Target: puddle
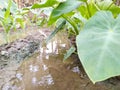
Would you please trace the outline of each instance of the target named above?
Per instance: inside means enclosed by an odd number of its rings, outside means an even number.
[[[86,75],[84,75],[81,73],[82,69],[80,68],[78,63],[75,62],[77,61],[76,57],[72,57],[70,58],[65,62],[63,62],[63,58],[64,54],[69,47],[70,47],[69,42],[65,34],[64,36],[63,33],[60,33],[59,35],[55,37],[55,39],[48,44],[47,47],[41,47],[39,52],[22,62],[21,65],[14,64],[1,70],[0,71],[0,90],[120,90],[119,83],[119,85],[113,87],[112,85],[103,83],[100,83],[93,85]]]

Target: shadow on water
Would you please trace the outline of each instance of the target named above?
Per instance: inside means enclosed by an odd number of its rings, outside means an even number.
[[[64,35],[60,33],[59,35],[55,37],[52,41],[48,43],[46,47],[42,47],[40,48],[40,52],[35,54],[31,57],[22,62],[21,65],[12,63],[9,67],[7,67],[2,70],[0,70],[0,82],[1,90],[120,90],[118,89],[111,89],[110,85],[108,88],[104,83],[99,83],[94,85],[90,82],[86,75],[82,75],[81,70],[79,67],[78,63],[74,63],[78,60],[77,59],[76,57],[72,57],[70,58],[65,62],[63,62],[63,58],[64,54],[66,51],[70,46],[69,41],[66,36],[66,34]]]

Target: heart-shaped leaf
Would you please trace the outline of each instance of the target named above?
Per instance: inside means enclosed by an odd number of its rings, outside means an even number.
[[[114,76],[120,75],[120,14],[115,20],[111,12],[107,11],[101,11],[99,12],[98,12],[89,20],[88,21],[85,25],[83,29],[77,37],[76,40],[78,52],[79,57],[84,68],[87,74],[92,81],[93,83],[107,79]]]
[[[59,6],[54,9],[53,10],[50,17],[49,22],[49,24],[51,24],[55,22],[61,15],[68,13],[75,9],[81,4],[83,3],[83,2],[76,0],[68,0],[64,2],[62,2],[58,5]]]

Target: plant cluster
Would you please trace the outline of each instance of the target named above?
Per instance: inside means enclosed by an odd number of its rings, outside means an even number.
[[[4,29],[5,38],[7,43],[9,42],[9,38],[10,30],[12,29],[16,30],[16,29],[18,25],[19,24],[21,28],[25,28],[25,24],[24,15],[25,13],[26,15],[27,11],[23,9],[22,11],[22,9],[18,9],[17,5],[14,1],[13,3],[13,0],[2,0],[4,1],[0,1],[0,7],[1,5],[0,12],[0,23]]]
[[[31,9],[44,8],[53,8],[49,17],[48,24],[51,25],[55,24],[56,26],[55,30],[52,33],[47,40],[47,41],[51,39],[57,32],[61,30],[61,28],[67,28],[68,31],[70,35],[75,35],[76,37],[77,52],[84,69],[92,82],[94,83],[108,79],[108,78],[120,75],[120,69],[119,71],[120,65],[120,47],[119,49],[120,43],[120,17],[119,12],[120,14],[120,7],[116,5],[115,4],[116,0],[66,0],[62,1],[58,0],[47,0],[46,2],[41,4],[41,3],[34,4],[31,8]],[[75,47],[72,46],[65,56],[65,59],[71,55],[75,50]]]

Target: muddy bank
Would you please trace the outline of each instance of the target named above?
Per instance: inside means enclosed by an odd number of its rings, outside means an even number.
[[[1,45],[0,48],[0,69],[4,68],[6,66],[10,64],[8,63],[15,62],[20,62],[20,61],[25,59],[26,58],[30,56],[34,53],[38,51],[40,46],[43,40],[44,42],[45,38],[45,37],[41,32],[37,31],[38,32],[32,32],[30,36],[29,34],[26,38],[17,40],[8,44]]]

